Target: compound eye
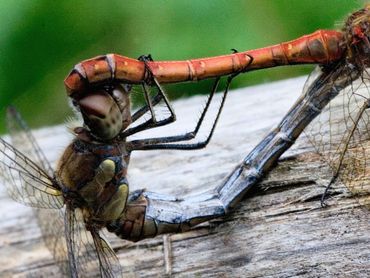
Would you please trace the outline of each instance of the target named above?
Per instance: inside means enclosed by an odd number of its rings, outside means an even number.
[[[82,114],[85,124],[89,129],[93,136],[102,140],[108,140],[112,139],[117,136],[120,132],[122,128],[122,115],[120,110],[117,104],[114,100],[108,93],[103,90],[99,91],[93,92],[78,101],[78,105]]]
[[[117,84],[112,88],[111,93],[112,96],[120,108],[121,111],[123,111],[127,109],[130,109],[130,92],[132,85],[128,84]]]

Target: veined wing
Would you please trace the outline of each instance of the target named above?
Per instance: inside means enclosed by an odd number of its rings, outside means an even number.
[[[59,185],[56,180],[47,173],[30,158],[26,156],[4,140],[5,139],[0,138],[0,182],[6,186],[9,195],[16,201],[31,207],[46,208],[61,208],[64,204],[64,199]]]
[[[52,254],[56,263],[60,268],[65,276],[69,275],[68,270],[68,257],[66,243],[64,239],[64,221],[65,209],[37,209],[34,211],[38,221],[39,226],[41,230],[43,239],[47,247]],[[40,170],[44,178],[49,181],[54,180],[50,178],[53,174],[52,168],[49,163],[29,128],[19,113],[15,108],[11,107],[7,111],[7,127],[13,143],[17,150],[28,157],[43,170],[45,169],[45,172]],[[18,198],[24,197],[24,195],[19,196],[20,192],[15,192]],[[32,180],[32,186],[36,186],[36,182]],[[57,189],[57,198],[59,198],[60,193]],[[36,192],[41,187],[37,184]],[[42,202],[51,204],[50,200]],[[37,200],[39,206],[41,200]],[[15,190],[12,187],[11,190]]]
[[[6,115],[6,122],[8,131],[12,141],[12,145],[25,155],[30,158],[43,169],[44,169],[49,176],[53,176],[54,171],[45,155],[44,154],[28,126],[19,113],[15,107],[8,107]]]
[[[0,138],[0,178],[2,182],[6,187],[9,195],[16,201],[32,207],[45,208],[60,208],[64,205],[64,201],[60,186],[52,176],[52,170],[46,159],[42,159],[44,156],[41,151],[34,138],[19,114],[14,108],[9,108],[7,112],[7,118],[9,131],[13,141],[21,150],[17,149],[4,140]],[[24,152],[28,154],[27,157]]]
[[[357,195],[363,195],[359,199],[362,204],[369,205],[370,181],[370,160],[367,158],[370,153],[370,117],[369,102],[370,98],[369,81],[369,75],[365,70],[358,78],[348,77],[354,79],[349,81],[351,85],[340,91],[338,95],[330,102],[316,119],[306,128],[305,132],[311,142],[314,146],[317,152],[321,154],[332,169],[334,178],[339,177],[351,192]],[[306,88],[311,86],[309,83]]]
[[[37,218],[42,234],[43,240],[46,246],[53,256],[56,264],[59,268],[65,277],[70,276],[69,269],[67,246],[65,238],[65,227],[64,223],[65,215],[65,208],[61,209],[39,209],[35,210],[35,214]]]
[[[56,189],[58,186],[53,178],[52,178],[34,162],[12,146],[0,138],[0,177],[1,181],[7,188],[9,195],[15,200],[26,205],[38,208],[45,208],[36,210],[36,215],[42,232],[43,238],[48,248],[52,253],[58,265],[66,265],[67,254],[65,246],[63,218],[64,210],[58,208],[64,207],[64,199],[60,191]],[[56,208],[54,209],[44,209],[46,208]],[[28,143],[25,140],[24,144]]]
[[[91,226],[87,231],[85,225],[82,211],[79,209],[71,209],[67,205],[65,217],[65,234],[66,238],[69,261],[68,269],[72,277],[93,277],[96,275],[100,277],[109,278],[122,277],[122,271],[120,263],[113,250],[105,239],[100,235],[97,227]]]
[[[98,277],[111,278],[122,277],[122,270],[118,259],[106,240],[101,237],[97,228],[91,227],[90,231],[87,232],[82,211],[79,209],[71,209],[68,204],[65,208],[58,210],[51,210],[41,209],[37,210],[37,216],[42,228],[43,236],[44,241],[48,249],[52,252],[54,259],[61,270],[63,275],[67,277],[77,278],[86,277]]]

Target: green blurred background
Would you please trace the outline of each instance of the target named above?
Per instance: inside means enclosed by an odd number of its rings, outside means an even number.
[[[187,0],[167,1],[163,0],[129,1],[118,0],[104,1],[88,1],[76,0],[70,1],[22,0],[12,1],[0,0],[0,113],[4,116],[4,107],[10,104],[15,104],[32,127],[61,123],[72,112],[67,103],[63,83],[64,79],[74,65],[80,61],[101,54],[116,53],[135,58],[143,54],[151,54],[155,60],[178,60],[231,53],[231,47],[241,51],[265,46],[292,39],[319,29],[339,28],[348,13],[363,6],[363,1],[349,0],[217,0]],[[233,88],[305,74],[311,67],[294,66],[260,71],[243,75],[234,80]],[[209,85],[205,82],[188,86],[168,86],[167,90],[171,99],[191,94],[207,93]],[[3,119],[0,124],[0,132],[4,132]]]

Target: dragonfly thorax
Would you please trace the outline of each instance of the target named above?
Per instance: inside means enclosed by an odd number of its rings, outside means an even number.
[[[125,206],[126,200],[128,193],[128,183],[126,179],[127,167],[129,160],[129,154],[124,148],[124,144],[116,144],[112,145],[87,143],[80,140],[76,139],[67,147],[59,162],[56,174],[58,179],[66,188],[66,192],[73,192],[82,200],[70,200],[71,203],[81,204],[81,208],[88,211],[92,218],[102,222],[114,220],[119,217]]]

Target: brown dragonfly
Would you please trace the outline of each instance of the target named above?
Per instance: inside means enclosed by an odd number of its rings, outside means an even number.
[[[137,60],[112,54],[91,59],[76,65],[65,81],[68,94],[76,108],[82,115],[83,125],[74,129],[75,138],[63,154],[55,171],[51,168],[36,142],[18,114],[11,108],[8,113],[11,133],[15,147],[0,138],[0,175],[11,196],[21,203],[39,208],[53,208],[53,217],[49,211],[38,210],[38,218],[46,243],[64,273],[72,277],[81,277],[97,266],[101,277],[116,277],[121,275],[121,267],[113,251],[99,231],[104,228],[122,238],[135,241],[169,232],[183,232],[198,224],[227,214],[254,184],[273,167],[277,160],[293,143],[303,130],[324,108],[333,98],[350,88],[352,96],[357,96],[356,79],[362,84],[368,84],[366,72],[369,63],[370,5],[350,15],[342,32],[321,30],[293,41],[266,48],[211,58],[170,62],[153,62],[148,55]],[[205,147],[211,138],[221,112],[230,83],[237,74],[260,68],[299,63],[317,63],[322,64],[309,79],[301,97],[276,128],[267,135],[218,187],[211,191],[188,197],[167,196],[142,190],[130,192],[127,179],[127,169],[131,152],[138,150],[167,149],[191,150]],[[161,86],[162,83],[200,80],[205,78],[215,78],[215,82],[200,118],[192,132],[174,136],[128,140],[129,136],[145,130],[169,124],[177,118]],[[227,76],[222,101],[206,140],[193,144],[178,143],[193,139],[198,132],[222,76]],[[334,177],[338,175],[345,161],[345,155],[353,149],[350,143],[369,102],[367,97],[359,97],[365,102],[355,111],[351,111],[350,118],[354,127],[347,128],[343,140],[345,148],[340,150],[339,160]],[[130,99],[132,84],[140,84],[147,104],[132,114],[130,108]],[[169,116],[163,119],[157,119],[155,107],[162,102],[169,112]],[[133,124],[147,114],[151,117],[136,125]],[[33,147],[31,151],[24,149],[25,142],[29,142]],[[153,87],[157,92],[152,98],[150,91]]]

